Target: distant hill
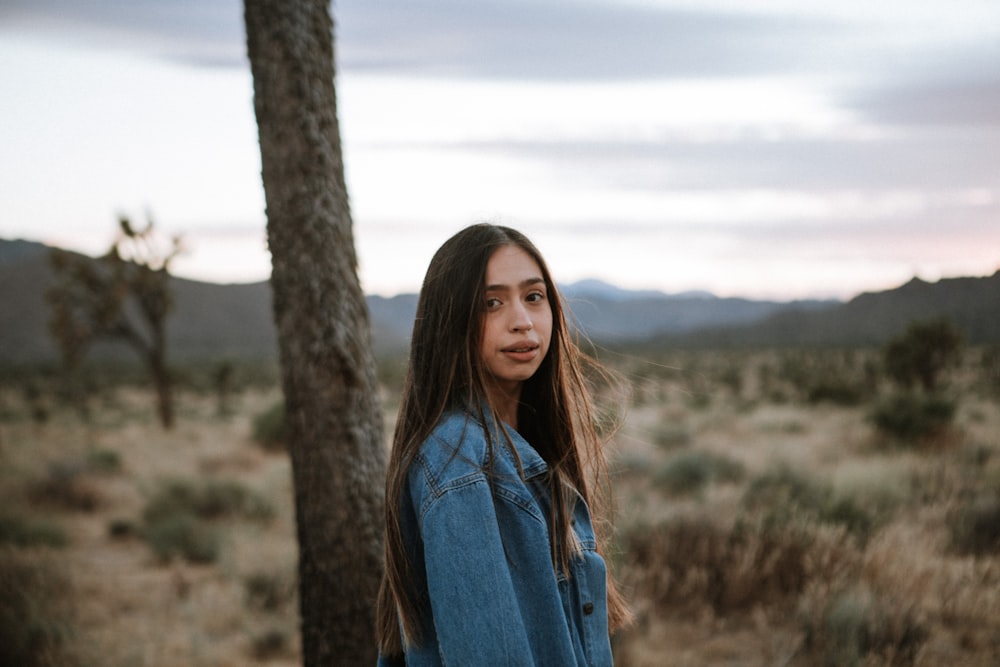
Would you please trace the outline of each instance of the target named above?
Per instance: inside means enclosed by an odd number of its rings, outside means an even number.
[[[915,280],[892,291],[862,295],[846,303],[835,301],[804,301],[782,302],[716,297],[708,293],[693,292],[671,295],[657,292],[624,290],[598,281],[585,281],[563,287],[575,323],[590,339],[607,344],[650,341],[656,344],[716,346],[749,345],[859,344],[879,343],[902,329],[911,320],[942,314],[951,317],[972,342],[1000,342],[1000,272],[989,278],[959,278],[930,283]],[[274,360],[277,355],[276,333],[272,321],[270,283],[216,284],[173,278],[175,308],[168,322],[169,356],[172,361],[242,359]],[[30,241],[0,240],[0,364],[48,362],[58,360],[58,352],[48,332],[48,309],[44,295],[52,277],[48,246]],[[417,299],[413,293],[392,297],[368,296],[376,355],[388,355],[404,350],[410,335]],[[105,345],[95,350],[95,354],[129,357],[132,353],[121,346]]]
[[[646,342],[691,347],[798,346],[821,345],[864,345],[881,344],[902,332],[911,322],[941,316],[949,318],[962,332],[967,342],[973,344],[1000,343],[1000,270],[988,277],[948,278],[932,283],[915,278],[900,287],[882,292],[864,293],[846,303],[818,310],[807,310],[793,307],[776,313],[757,322],[742,326],[719,327],[676,335],[655,337]]]
[[[46,253],[50,249],[43,244],[35,242],[18,239],[16,240],[0,240],[0,267],[23,260],[32,258]]]
[[[267,282],[237,285],[220,285],[173,278],[172,283],[175,305],[167,326],[170,359],[177,360],[196,358],[276,358],[276,339],[270,313],[270,288]],[[53,279],[49,260],[49,248],[35,243],[35,252],[21,252],[19,259],[4,250],[9,242],[0,240],[0,363],[31,363],[58,360],[58,350],[48,331],[49,311],[44,294]],[[130,358],[133,353],[122,345],[102,345],[94,351],[98,356]]]
[[[803,300],[790,302],[762,301],[739,298],[721,298],[706,292],[687,292],[671,295],[651,291],[630,292],[595,280],[571,284],[562,290],[577,324],[593,340],[609,343],[632,342],[663,334],[675,335],[717,327],[737,326],[757,322],[767,317],[791,308],[805,312],[819,311],[841,303],[836,301]]]
[[[267,281],[243,284],[220,284],[195,281],[173,277],[171,283],[175,306],[167,322],[168,356],[173,361],[213,359],[249,359],[272,360],[277,358],[277,339],[272,317],[270,285]],[[49,258],[52,248],[37,242],[0,239],[0,364],[51,362],[59,359],[58,350],[48,331],[49,311],[44,295],[53,278]],[[416,305],[416,295],[387,298],[374,296],[368,299],[371,315],[376,351],[390,352],[403,348],[408,338]],[[102,358],[131,358],[132,351],[121,345],[96,346],[92,353]]]

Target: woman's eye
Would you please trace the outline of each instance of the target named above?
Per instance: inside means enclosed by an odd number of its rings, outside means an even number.
[[[486,301],[486,305],[488,309],[492,309],[501,305],[501,301],[497,298],[488,298]]]
[[[545,297],[544,293],[538,292],[531,292],[526,298],[527,301],[532,302],[536,302],[543,301]]]

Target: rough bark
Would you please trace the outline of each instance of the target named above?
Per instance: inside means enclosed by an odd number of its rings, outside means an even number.
[[[271,279],[289,431],[300,555],[299,576],[303,660],[305,665],[371,665],[375,663],[374,608],[381,568],[381,531],[384,473],[382,428],[367,308],[358,279],[351,221],[343,170],[334,85],[333,26],[327,0],[244,0],[247,43],[254,83],[254,104],[258,124],[272,266]]]

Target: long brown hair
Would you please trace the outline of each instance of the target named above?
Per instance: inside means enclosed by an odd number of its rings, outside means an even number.
[[[546,461],[550,469],[549,482],[553,495],[551,523],[553,566],[565,572],[572,554],[571,524],[562,489],[567,484],[577,490],[593,511],[600,550],[607,541],[604,520],[607,473],[591,398],[592,369],[603,369],[579,349],[568,327],[563,305],[544,259],[527,237],[508,227],[484,223],[469,226],[445,242],[431,260],[420,294],[411,341],[410,353],[389,460],[386,487],[385,570],[378,599],[377,632],[381,654],[388,656],[401,654],[404,640],[417,644],[422,640],[418,597],[400,526],[400,503],[406,487],[408,470],[417,452],[445,411],[454,408],[479,411],[487,404],[488,375],[478,355],[485,307],[485,269],[492,254],[504,246],[517,246],[537,262],[547,288],[553,323],[549,351],[536,373],[523,384],[517,429]],[[625,623],[630,614],[612,578],[608,578],[608,624],[613,630]],[[480,423],[497,422],[494,415],[477,414]],[[495,447],[487,429],[487,443]]]

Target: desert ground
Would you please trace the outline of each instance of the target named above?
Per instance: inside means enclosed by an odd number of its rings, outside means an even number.
[[[616,663],[627,667],[799,665],[1000,665],[1000,383],[996,350],[972,348],[947,376],[946,394],[955,412],[945,423],[901,436],[884,432],[871,415],[893,390],[878,370],[879,350],[767,350],[747,352],[603,352],[600,358],[620,372],[628,392],[614,395],[606,412],[615,502],[614,551],[608,557],[632,604],[636,621],[614,637]],[[296,549],[289,460],[280,443],[268,437],[281,395],[273,376],[239,379],[220,397],[209,380],[191,373],[177,381],[177,425],[169,432],[157,425],[153,393],[136,379],[109,380],[97,369],[84,395],[61,391],[57,373],[8,375],[0,385],[0,610],[1,664],[133,667],[292,665],[299,664],[295,591]],[[383,373],[387,434],[393,419],[398,373]]]

